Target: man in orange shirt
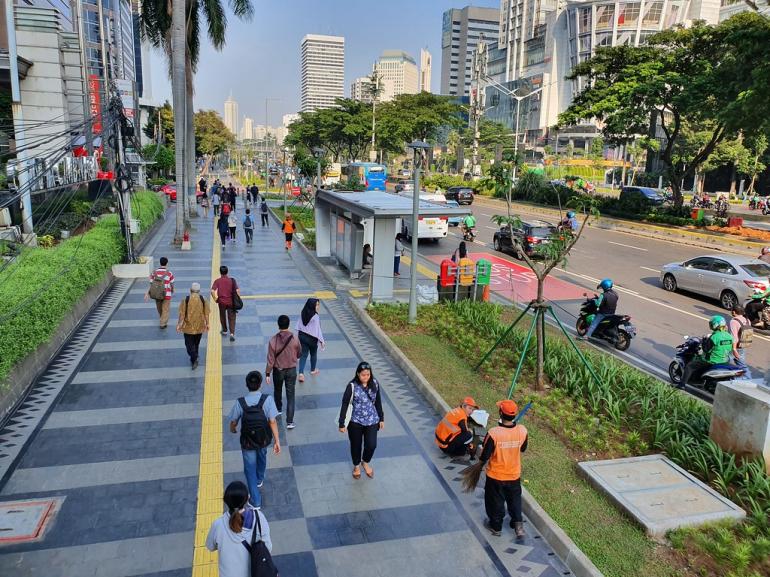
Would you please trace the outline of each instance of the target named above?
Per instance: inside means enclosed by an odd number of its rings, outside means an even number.
[[[511,400],[502,400],[497,403],[500,413],[499,425],[489,430],[483,442],[480,461],[486,463],[485,506],[488,519],[485,525],[492,535],[501,536],[506,504],[512,519],[510,525],[515,531],[517,538],[523,538],[524,534],[521,499],[522,493],[520,480],[521,474],[521,453],[526,451],[528,438],[526,428],[514,422],[518,411],[516,403]]]
[[[473,435],[468,426],[468,419],[475,409],[479,408],[474,399],[466,396],[460,406],[449,411],[439,423],[435,430],[435,441],[438,447],[446,454],[453,457],[458,457],[469,453],[473,459],[475,451],[472,441]]]

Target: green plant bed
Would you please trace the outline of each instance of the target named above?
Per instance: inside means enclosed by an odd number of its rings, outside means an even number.
[[[141,231],[143,232],[149,229],[162,215],[164,211],[164,204],[159,198],[158,194],[150,191],[142,190],[133,193],[131,197],[132,216],[140,221]]]
[[[297,226],[297,231],[303,235],[303,244],[310,249],[315,249],[315,223],[313,210],[308,207],[295,206],[293,207],[289,206],[288,211],[292,216]],[[284,219],[284,215],[283,206],[273,207],[271,209],[282,222]]]
[[[747,521],[730,529],[741,547],[753,547],[770,537],[770,482],[761,459],[739,463],[709,439],[710,407],[627,365],[611,356],[586,350],[586,356],[602,382],[597,384],[572,347],[550,329],[546,345],[545,372],[553,387],[545,392],[531,388],[533,363],[528,357],[515,397],[519,402],[536,401],[531,420],[551,429],[574,459],[581,460],[661,452],[742,506],[750,513]],[[445,343],[461,363],[474,366],[482,354],[502,335],[515,311],[509,308],[483,303],[462,302],[454,304],[420,307],[417,328]],[[508,381],[513,374],[528,326],[526,322],[513,331],[474,377],[495,396],[507,395]],[[411,330],[406,323],[406,309],[402,306],[375,306],[370,312],[384,329],[395,335]],[[702,556],[710,561],[697,567],[700,575],[726,575],[735,568],[713,559],[705,550]],[[734,572],[735,577],[750,576],[759,569],[759,561],[753,560],[743,572]],[[560,518],[564,511],[554,509],[554,518]],[[581,536],[570,534],[580,545]],[[446,398],[453,405],[457,398]],[[631,573],[613,572],[619,576]],[[434,380],[439,389],[444,385]]]

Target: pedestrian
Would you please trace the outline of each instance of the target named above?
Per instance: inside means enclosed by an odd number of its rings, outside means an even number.
[[[228,215],[228,226],[231,243],[236,244],[236,233],[237,221],[236,216],[234,211]]]
[[[262,502],[260,489],[264,482],[267,463],[267,447],[272,441],[274,454],[279,454],[281,450],[276,419],[279,414],[272,396],[260,392],[262,374],[258,371],[250,371],[245,378],[248,394],[236,400],[228,416],[230,432],[234,434],[238,432],[238,424],[240,420],[240,440],[245,477],[247,482],[250,503],[259,510]]]
[[[269,227],[268,206],[266,200],[263,198],[261,202],[260,207],[261,223],[263,227]]]
[[[214,216],[219,216],[220,212],[221,197],[219,193],[219,188],[215,188],[217,189],[213,189],[211,202],[213,207],[214,212]]]
[[[403,235],[400,233],[398,233],[395,238],[394,266],[394,276],[400,276],[400,263],[401,257],[404,252],[404,248],[402,243]]]
[[[446,454],[452,457],[457,457],[469,455],[474,459],[476,448],[473,444],[473,433],[468,426],[468,420],[473,412],[479,408],[473,397],[465,397],[461,405],[449,411],[435,428],[434,440],[437,446]]]
[[[246,239],[246,244],[250,244],[253,239],[253,232],[254,226],[252,218],[250,209],[246,209],[245,214],[243,221],[243,226]]]
[[[373,262],[373,255],[371,245],[367,243],[363,246],[362,263],[362,268],[372,267]]]
[[[259,188],[255,183],[251,188],[251,193],[253,204],[256,206],[259,201]]]
[[[237,293],[240,297],[240,290],[235,279],[228,276],[228,266],[222,265],[219,270],[221,276],[212,283],[211,291],[214,301],[218,304],[221,328],[221,335],[227,335],[229,326],[230,342],[235,341],[236,311],[234,308],[234,300],[233,295]]]
[[[485,525],[492,535],[500,536],[506,507],[511,518],[510,527],[514,529],[517,539],[525,536],[522,514],[521,463],[521,453],[526,451],[528,443],[527,429],[522,425],[516,424],[515,419],[519,409],[513,400],[506,399],[498,402],[500,418],[499,425],[489,430],[482,444],[480,463],[486,464],[485,507],[488,519]]]
[[[203,210],[203,216],[207,219],[209,215],[209,206],[210,202],[207,193],[204,192],[201,197],[200,202],[201,207]]]
[[[285,246],[286,250],[290,250],[292,247],[293,234],[296,232],[296,225],[291,214],[292,213],[287,213],[284,221],[282,225],[282,230],[285,235]]]
[[[244,545],[253,541],[253,537],[264,542],[268,552],[272,552],[272,544],[268,522],[263,513],[249,504],[249,491],[245,484],[240,481],[233,481],[226,487],[223,499],[227,510],[222,516],[215,519],[210,528],[206,541],[206,546],[209,551],[218,551],[218,577],[246,577],[250,574],[251,562],[250,551]]]
[[[217,222],[217,227],[220,237],[222,250],[224,251],[226,247],[226,241],[229,234],[229,228],[228,219],[227,215],[221,213]]]
[[[156,269],[150,277],[150,285],[144,298],[145,302],[151,298],[155,301],[157,310],[159,317],[159,328],[163,329],[167,328],[169,316],[171,299],[174,291],[175,276],[167,268],[168,262],[168,258],[164,256],[160,258],[160,267]]]
[[[287,402],[286,409],[286,429],[295,429],[294,419],[295,407],[295,389],[297,374],[297,361],[302,353],[299,339],[295,337],[289,328],[291,319],[286,315],[280,315],[277,320],[279,332],[270,338],[268,345],[267,360],[265,371],[266,382],[269,386],[272,373],[274,388],[274,397],[279,415],[282,413],[283,401],[282,389],[285,385]]]
[[[732,355],[736,365],[744,370],[743,378],[748,379],[752,378],[750,369],[746,361],[746,352],[753,342],[754,330],[749,321],[745,315],[745,308],[741,305],[735,305],[731,312],[731,318],[728,325],[729,331],[733,338]]]
[[[316,375],[320,372],[317,368],[317,353],[319,345],[324,351],[325,343],[320,324],[320,318],[318,313],[320,308],[320,300],[316,298],[308,298],[301,312],[297,327],[299,340],[302,350],[299,363],[299,382],[305,382],[304,370],[308,356],[310,356],[311,366],[311,375]]]
[[[198,367],[199,347],[202,336],[209,330],[209,303],[200,293],[201,287],[198,282],[193,282],[190,291],[190,295],[180,302],[179,311],[179,317],[176,331],[183,334],[187,352],[190,358],[193,371]]]
[[[236,207],[236,203],[237,193],[236,189],[230,181],[227,189],[228,199],[231,209],[231,211],[235,211]]]
[[[384,428],[384,415],[382,407],[381,393],[379,384],[372,374],[371,366],[365,362],[361,362],[356,369],[355,377],[349,382],[344,394],[338,421],[340,433],[348,433],[353,468],[352,475],[354,479],[359,479],[361,475],[361,465],[369,478],[373,478],[374,472],[370,464],[377,445],[377,433]]]

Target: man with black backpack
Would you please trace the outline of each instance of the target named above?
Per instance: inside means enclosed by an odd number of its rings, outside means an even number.
[[[254,225],[250,209],[246,209],[245,214],[243,221],[243,226],[246,239],[246,244],[251,244],[253,237],[253,233]]]
[[[264,481],[267,463],[267,448],[272,442],[274,454],[279,454],[281,450],[276,419],[279,413],[272,397],[259,391],[262,383],[262,374],[258,371],[250,371],[246,377],[246,383],[249,393],[244,397],[238,398],[229,414],[230,432],[234,434],[238,432],[238,423],[241,422],[240,439],[245,475],[252,505],[258,509],[262,508],[260,488]]]
[[[179,311],[179,317],[177,325],[177,332],[183,333],[187,352],[189,356],[193,371],[198,367],[199,347],[203,333],[208,332],[210,311],[208,302],[200,293],[201,287],[199,283],[193,282],[188,296],[180,302]]]
[[[155,270],[150,277],[150,285],[144,299],[146,301],[152,298],[155,302],[159,317],[159,328],[165,329],[168,323],[171,299],[174,291],[175,276],[167,269],[168,261],[168,257],[160,257],[160,267]]]

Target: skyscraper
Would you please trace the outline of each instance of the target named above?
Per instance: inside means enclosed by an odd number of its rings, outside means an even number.
[[[242,126],[241,131],[241,140],[247,140],[253,138],[253,120],[248,117],[244,117]]]
[[[335,98],[344,98],[344,37],[317,35],[309,34],[304,37],[301,43],[301,110],[305,112],[332,107],[335,103]]]
[[[381,86],[380,101],[388,101],[401,94],[416,94],[418,90],[418,74],[416,62],[412,56],[402,50],[385,50],[375,64],[375,70],[380,78]]]
[[[441,94],[461,96],[468,95],[472,76],[471,70],[473,59],[473,54],[482,35],[489,46],[496,46],[499,32],[500,10],[493,8],[486,8],[467,6],[465,8],[448,10],[443,14],[442,39]]]
[[[362,102],[371,103],[372,99],[371,88],[371,80],[369,76],[364,76],[355,79],[351,84],[350,91],[350,99],[357,100]]]
[[[432,66],[432,57],[430,52],[426,49],[421,49],[420,59],[419,82],[418,90],[421,92],[431,92]]]
[[[236,138],[238,137],[239,121],[238,103],[233,98],[231,94],[225,102],[224,105],[224,121],[225,125]]]

